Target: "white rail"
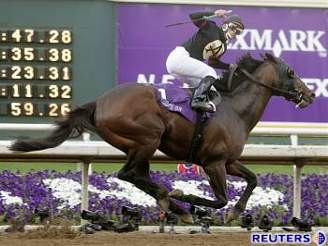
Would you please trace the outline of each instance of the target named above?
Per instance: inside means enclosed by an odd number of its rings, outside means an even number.
[[[301,136],[328,137],[328,123],[305,123],[283,122],[259,122],[255,128],[251,131],[251,136],[290,136],[294,135]],[[50,124],[29,124],[7,123],[0,123],[0,131],[3,130],[11,131],[9,130],[26,131],[46,131],[54,129],[56,125]]]
[[[154,3],[159,4],[157,3],[176,4],[189,4],[210,5],[217,5],[222,6],[226,5],[231,6],[244,6],[265,7],[291,7],[314,8],[328,8],[326,0],[268,0],[255,1],[247,0],[239,0],[235,1],[227,0],[201,0],[203,1],[197,0],[106,0],[111,2],[134,3]]]
[[[328,137],[328,124],[322,123],[282,123],[260,122],[253,130],[251,136],[289,136],[292,144],[288,145],[247,144],[242,154],[241,161],[253,163],[282,164],[294,165],[294,197],[293,216],[300,217],[301,199],[301,173],[303,165],[328,165],[328,145],[298,145],[298,136],[307,136]],[[82,200],[81,209],[88,209],[88,175],[90,168],[90,163],[99,161],[118,160],[124,159],[124,153],[102,141],[90,141],[90,135],[85,134],[82,141],[68,141],[55,148],[46,150],[29,153],[15,153],[8,150],[7,147],[11,141],[0,141],[0,161],[34,161],[39,162],[48,160],[83,163],[82,170]],[[12,124],[0,123],[0,130],[4,130],[45,131],[55,128],[50,124]],[[154,155],[154,159],[161,160],[172,160],[158,150]]]

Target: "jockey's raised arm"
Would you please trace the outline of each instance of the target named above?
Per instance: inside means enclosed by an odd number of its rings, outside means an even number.
[[[232,10],[226,10],[220,9],[213,12],[199,12],[191,13],[189,16],[195,25],[201,28],[207,20],[211,18],[218,17],[224,18],[227,17],[227,14],[232,12],[230,11]]]

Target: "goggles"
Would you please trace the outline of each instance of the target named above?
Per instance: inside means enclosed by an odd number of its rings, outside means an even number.
[[[227,25],[229,30],[233,31],[236,35],[240,35],[243,31],[243,28],[241,28],[240,24],[231,22],[232,23],[228,23]]]

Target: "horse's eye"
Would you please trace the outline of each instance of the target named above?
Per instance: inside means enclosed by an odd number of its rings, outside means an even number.
[[[294,78],[294,71],[290,69],[288,69],[287,72],[288,77],[290,78]]]

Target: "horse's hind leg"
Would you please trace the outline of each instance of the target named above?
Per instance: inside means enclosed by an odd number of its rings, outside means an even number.
[[[134,184],[138,188],[142,190],[156,199],[163,210],[166,211],[169,209],[174,212],[180,215],[183,222],[188,223],[193,223],[192,216],[191,218],[190,214],[181,208],[171,200],[169,199],[167,190],[152,181],[150,177],[149,170],[150,172],[149,164],[149,160],[139,160],[135,157],[139,155],[129,155],[128,161],[123,168],[119,171],[118,176],[121,179],[125,180]],[[134,158],[130,157],[133,156]]]
[[[256,175],[244,166],[241,162],[237,161],[233,163],[229,164],[226,166],[227,172],[229,175],[237,176],[243,178],[247,181],[247,185],[245,190],[241,197],[236,204],[234,208],[230,211],[228,213],[226,216],[226,221],[227,223],[237,218],[241,212],[242,213],[245,209],[247,204],[247,202],[253,191],[257,185],[257,180]]]
[[[135,174],[136,172],[135,178],[135,185],[139,188],[145,191],[147,194],[151,195],[156,198],[159,197],[163,199],[164,199],[164,204],[168,196],[168,194],[166,189],[153,182],[149,174],[149,162],[147,161],[148,162],[141,163],[135,166]],[[190,214],[180,207],[172,200],[170,198],[169,203],[169,208],[171,211],[180,215],[182,220],[187,223],[191,223],[192,218],[191,218]]]
[[[149,173],[149,163],[148,158],[149,160],[156,150],[156,145],[151,145],[141,146],[141,147],[129,151],[127,161],[118,174],[118,177],[123,180],[130,182],[136,185],[140,189],[152,196],[158,201],[163,210],[167,211],[169,206],[169,199],[167,190],[163,188],[151,181]]]

